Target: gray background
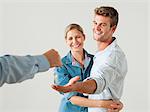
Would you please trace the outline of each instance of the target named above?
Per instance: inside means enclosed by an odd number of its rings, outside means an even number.
[[[150,92],[149,84],[150,78],[148,75],[150,72],[148,69],[150,62],[149,58],[150,52],[150,47],[148,43],[150,43],[149,36],[148,32],[150,24],[148,21],[150,15],[148,9],[148,1],[144,0],[131,0],[118,0],[120,1],[100,0],[87,0],[83,2],[80,0],[76,0],[76,2],[72,0],[61,0],[61,2],[57,0],[53,1],[47,0],[1,0],[0,3],[0,54],[2,55],[6,54],[23,55],[32,54],[30,55],[35,55],[43,53],[51,48],[56,48],[60,53],[63,57],[69,50],[66,45],[64,39],[64,30],[67,25],[74,22],[80,24],[84,28],[86,35],[86,40],[85,49],[94,54],[96,50],[96,44],[92,37],[92,28],[93,10],[96,6],[105,5],[110,5],[116,8],[120,14],[120,18],[118,27],[116,32],[114,35],[117,37],[118,43],[124,51],[127,57],[129,69],[125,81],[125,85],[122,99],[121,100],[124,104],[123,112],[150,112],[150,109],[148,109],[150,98],[149,92]],[[50,88],[50,86],[53,82],[53,69],[52,69],[44,73],[38,73],[34,79],[25,81],[21,83],[9,85],[5,84],[4,86],[0,88],[0,112],[57,112],[58,110],[59,104],[61,97],[58,93]]]

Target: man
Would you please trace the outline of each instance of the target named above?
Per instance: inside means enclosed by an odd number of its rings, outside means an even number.
[[[14,83],[21,82],[25,80],[33,78],[36,73],[41,72],[47,71],[50,68],[57,66],[61,66],[60,56],[59,56],[58,52],[53,49],[51,49],[42,55],[32,56],[17,56],[7,55],[0,57],[0,87],[5,83],[10,83],[8,84]]]
[[[90,94],[89,99],[106,99],[118,100],[121,98],[123,90],[123,84],[125,76],[127,72],[127,63],[126,58],[123,52],[117,44],[116,42],[116,38],[112,36],[115,31],[118,23],[118,14],[117,10],[112,7],[103,6],[95,9],[95,14],[93,24],[93,36],[97,43],[98,51],[95,56],[93,67],[92,66],[90,77],[85,80],[86,81],[80,82],[75,82],[80,78],[76,77],[70,81],[67,85],[63,86],[53,85],[52,88],[58,91],[64,92],[68,92],[75,91],[82,93],[86,93]],[[89,108],[88,111],[91,112],[106,112],[109,110],[102,108]]]

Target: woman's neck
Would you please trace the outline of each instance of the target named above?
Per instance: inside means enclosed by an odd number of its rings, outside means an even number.
[[[83,50],[78,52],[73,52],[71,51],[72,54],[74,59],[83,67],[84,65],[84,60],[85,58]]]

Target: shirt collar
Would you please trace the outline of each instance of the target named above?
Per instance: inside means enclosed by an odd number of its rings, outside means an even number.
[[[67,64],[72,64],[74,66],[78,66],[79,64],[78,63],[73,57],[71,53],[71,50],[67,55],[66,65]],[[91,58],[90,59],[90,54],[88,54],[84,49],[85,61],[84,60],[85,64],[87,63],[88,64],[90,62]]]
[[[72,65],[75,66],[79,66],[79,64],[72,55]],[[84,63],[89,60],[89,58],[87,54],[87,51],[86,53],[84,49],[85,60],[84,58]]]
[[[97,51],[97,54],[96,52],[95,57],[98,55],[111,50],[117,45],[117,41],[115,37],[113,37],[113,40],[111,44],[107,46],[104,50],[100,51]]]

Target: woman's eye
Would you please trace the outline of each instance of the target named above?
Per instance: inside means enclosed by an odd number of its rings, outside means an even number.
[[[79,36],[75,37],[78,38],[82,38]]]
[[[68,40],[72,40],[72,37],[69,37]]]

